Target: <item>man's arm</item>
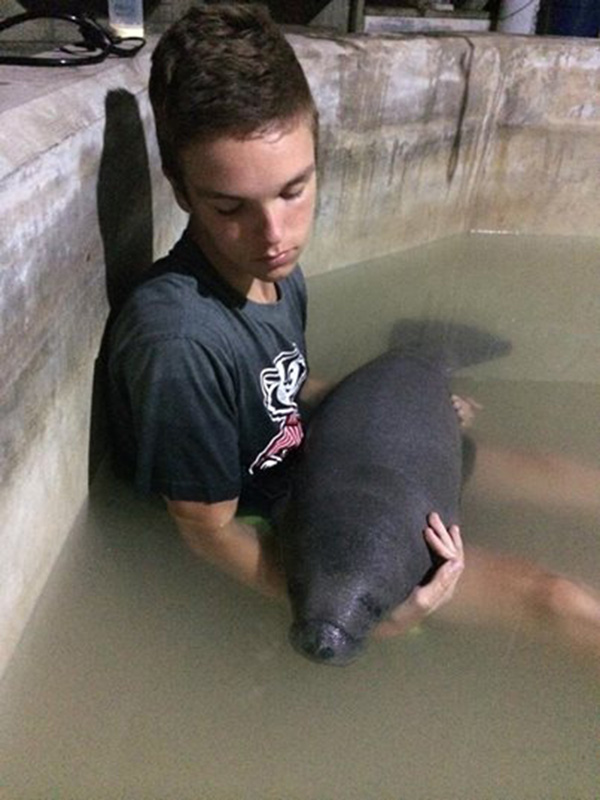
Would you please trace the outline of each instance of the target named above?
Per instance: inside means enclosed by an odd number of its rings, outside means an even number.
[[[259,534],[257,528],[234,517],[238,507],[238,499],[216,503],[210,503],[167,500],[167,507],[188,547],[197,555],[213,564],[233,578],[265,595],[282,599],[286,597],[285,580],[277,558],[274,543],[270,537]]]
[[[240,582],[268,596],[280,599],[287,598],[285,579],[272,538],[261,535],[255,527],[236,518],[238,499],[214,504],[183,501],[167,501],[168,510],[175,521],[184,540],[193,553],[213,564]],[[404,603],[393,611],[389,618],[379,624],[374,633],[375,637],[381,639],[399,635],[418,624],[428,615],[451,599],[464,566],[463,549],[459,529],[453,525],[448,532],[437,515],[432,514],[425,535],[428,542],[436,552],[448,560],[438,570],[430,583],[423,587],[418,587]]]
[[[317,407],[333,388],[335,384],[322,379],[309,376],[305,381],[300,392],[300,400],[311,410]]]

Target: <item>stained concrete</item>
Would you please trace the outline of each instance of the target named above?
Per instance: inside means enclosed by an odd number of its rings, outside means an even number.
[[[10,656],[68,532],[87,497],[93,373],[108,309],[108,289],[118,294],[124,271],[149,264],[154,251],[165,251],[185,220],[173,209],[159,170],[146,91],[149,51],[133,61],[65,71],[0,67],[0,195],[2,252],[0,256],[0,415],[0,451],[2,463],[0,562],[0,669]]]
[[[532,233],[599,235],[600,219],[593,198],[600,190],[600,171],[597,167],[600,142],[600,50],[595,42],[482,34],[427,37],[344,37],[324,41],[303,37],[293,40],[305,64],[320,105],[323,123],[321,184],[322,196],[313,247],[309,252],[309,270],[329,269],[467,230],[502,230]]]
[[[161,172],[146,92],[151,44],[134,59],[63,71],[0,67],[0,375],[2,486],[0,493],[0,668],[8,661],[56,557],[87,497],[93,373],[110,302],[118,304],[135,274],[168,249],[185,225]],[[339,37],[293,33],[289,36],[305,67],[321,113],[320,202],[315,235],[303,261],[307,273],[314,274],[470,229],[600,236],[598,146],[600,142],[599,52],[596,42],[499,36]]]

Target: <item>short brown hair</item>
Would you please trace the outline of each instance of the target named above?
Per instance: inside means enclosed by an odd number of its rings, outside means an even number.
[[[213,4],[204,3],[191,9],[163,34],[153,54],[149,88],[154,113],[163,169],[172,180],[181,183],[178,159],[181,149],[193,141],[214,139],[226,135],[243,138],[262,133],[281,124],[288,124],[303,115],[310,119],[316,138],[317,112],[305,75],[292,48],[265,8],[252,4],[219,3]]]

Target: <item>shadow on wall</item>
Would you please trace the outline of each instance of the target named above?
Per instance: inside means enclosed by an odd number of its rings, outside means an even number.
[[[140,276],[153,262],[153,228],[151,179],[145,134],[136,98],[125,89],[108,92],[105,103],[106,119],[102,152],[97,185],[97,202],[99,226],[103,244],[106,273],[106,289],[110,311],[95,366],[92,397],[88,475],[91,482],[101,461],[108,451],[109,435],[106,402],[106,343],[112,321]]]

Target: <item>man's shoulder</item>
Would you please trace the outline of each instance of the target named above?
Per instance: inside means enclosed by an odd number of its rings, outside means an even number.
[[[191,307],[196,312],[202,309],[208,314],[217,307],[210,292],[206,291],[197,276],[185,271],[161,268],[159,271],[152,268],[145,280],[135,288],[123,309],[124,314],[150,314],[155,321],[165,318],[172,319],[186,320],[186,310]]]
[[[199,339],[212,338],[226,325],[223,305],[211,290],[209,284],[202,278],[202,262],[194,267],[179,257],[176,248],[168,256],[156,262],[133,290],[117,316],[113,328],[113,339],[144,341],[171,337]]]

